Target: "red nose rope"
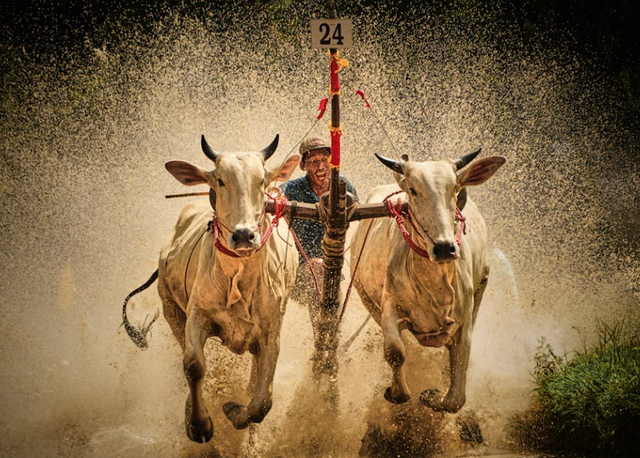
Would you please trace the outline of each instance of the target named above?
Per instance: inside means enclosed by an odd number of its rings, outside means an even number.
[[[430,258],[428,252],[417,245],[412,238],[405,226],[404,219],[406,218],[412,225],[415,228],[411,218],[410,212],[401,212],[402,202],[400,198],[398,198],[395,208],[390,198],[390,197],[404,191],[398,191],[391,194],[384,199],[384,201],[387,205],[391,216],[395,218],[397,224],[405,240],[411,249],[419,255],[428,259]],[[455,241],[458,246],[462,246],[462,236],[466,231],[466,219],[462,214],[459,208],[456,207],[455,221],[461,223],[455,237]]]
[[[283,216],[286,210],[287,198],[279,192],[274,194],[264,193],[270,198],[274,200],[275,211],[274,216],[268,228],[262,236],[260,246],[258,250],[262,249],[272,234],[274,228],[278,226],[280,218]],[[214,244],[217,249],[224,254],[231,257],[239,257],[239,255],[229,249],[222,244],[220,240],[220,230],[217,216],[214,212],[214,217],[212,221],[210,221],[207,230],[213,229],[214,240]],[[260,220],[262,221],[262,216]]]

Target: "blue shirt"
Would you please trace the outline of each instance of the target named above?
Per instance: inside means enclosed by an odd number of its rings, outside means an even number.
[[[325,232],[323,224],[317,221],[298,218],[294,218],[290,223],[292,228],[299,240],[308,259],[323,257],[322,242]],[[303,176],[285,183],[279,186],[288,200],[309,203],[315,203],[319,202],[319,198],[313,190],[307,178],[307,174]],[[352,193],[358,201],[356,189],[342,176],[339,177],[346,182],[348,192]],[[304,257],[300,253],[300,261],[304,263]]]

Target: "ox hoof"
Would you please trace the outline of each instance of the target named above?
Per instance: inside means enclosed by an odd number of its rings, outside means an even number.
[[[211,418],[207,416],[207,420],[206,425],[204,428],[194,426],[193,424],[186,424],[186,431],[187,435],[191,441],[199,443],[204,443],[208,442],[212,439],[214,432],[214,427]]]
[[[233,425],[237,429],[244,429],[249,426],[250,422],[247,417],[246,412],[246,408],[239,404],[234,402],[226,402],[222,408],[224,413],[228,419]]]
[[[185,406],[185,422],[186,434],[191,441],[199,443],[206,443],[212,439],[214,432],[214,425],[209,415],[205,412],[204,421],[192,422],[192,400],[190,396],[187,399]]]
[[[464,404],[464,402],[454,402],[446,398],[439,390],[435,389],[433,390],[426,390],[422,392],[419,398],[421,403],[435,411],[440,412],[457,413]]]
[[[409,395],[405,393],[394,397],[392,393],[393,393],[392,387],[387,387],[384,394],[384,398],[389,402],[395,404],[401,404],[405,403],[410,400],[410,395]]]

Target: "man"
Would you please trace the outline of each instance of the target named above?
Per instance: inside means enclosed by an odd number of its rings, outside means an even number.
[[[330,165],[329,167],[330,148],[321,138],[312,138],[304,140],[301,144],[299,150],[301,157],[300,168],[307,173],[299,178],[283,184],[281,188],[287,199],[308,203],[318,203],[321,195],[329,191]],[[320,286],[323,278],[322,265],[323,252],[322,247],[322,242],[325,232],[323,224],[316,221],[296,218],[291,221],[291,227],[299,239],[307,258],[310,262]],[[295,287],[292,292],[293,299],[309,307],[312,324],[315,334],[317,331],[317,321],[321,299],[316,290],[313,278],[304,258],[300,253],[300,265]],[[341,176],[346,182],[348,192],[354,195],[357,201],[357,194],[355,189],[345,178]],[[314,373],[318,369],[314,363]]]

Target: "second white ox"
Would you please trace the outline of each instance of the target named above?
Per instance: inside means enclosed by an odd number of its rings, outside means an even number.
[[[457,412],[466,402],[466,375],[469,359],[472,331],[489,274],[485,223],[475,204],[466,198],[466,187],[481,184],[488,180],[507,159],[500,156],[485,157],[469,164],[478,155],[478,151],[457,160],[417,162],[409,161],[406,155],[398,162],[376,155],[385,165],[393,170],[397,185],[375,187],[366,203],[380,202],[396,191],[404,191],[399,197],[409,203],[411,221],[405,220],[407,230],[417,247],[417,251],[412,250],[393,219],[380,218],[371,222],[362,222],[354,237],[352,253],[352,274],[368,228],[372,223],[366,244],[373,249],[365,247],[354,283],[363,303],[382,329],[384,340],[384,355],[393,372],[392,386],[385,391],[385,398],[392,403],[404,403],[412,397],[404,377],[405,346],[399,334],[407,329],[421,345],[428,347],[448,347],[450,360],[450,387],[446,395],[434,390],[423,391],[419,400],[436,411]],[[465,213],[466,227],[464,232],[460,230],[461,221],[456,221],[456,206]]]
[[[280,331],[285,305],[294,282],[298,261],[296,250],[287,247],[286,242],[274,234],[261,249],[261,239],[272,219],[264,213],[265,192],[270,181],[286,181],[300,161],[300,155],[293,155],[281,165],[266,166],[265,162],[275,151],[278,141],[277,136],[270,146],[260,152],[236,153],[215,153],[202,136],[202,150],[215,164],[214,170],[208,171],[182,161],[167,162],[166,169],[184,185],[208,184],[211,189],[217,228],[206,229],[212,218],[212,208],[207,202],[187,205],[180,216],[169,245],[161,251],[159,263],[159,290],[165,317],[184,352],[184,369],[190,390],[187,402],[186,431],[191,440],[202,442],[210,440],[213,434],[213,424],[203,402],[202,389],[206,368],[203,345],[210,336],[220,336],[223,345],[238,354],[248,351],[254,355],[252,375],[254,387],[252,398],[246,407],[230,401],[222,409],[236,428],[244,428],[252,422],[260,422],[271,408],[273,380],[278,356]]]

